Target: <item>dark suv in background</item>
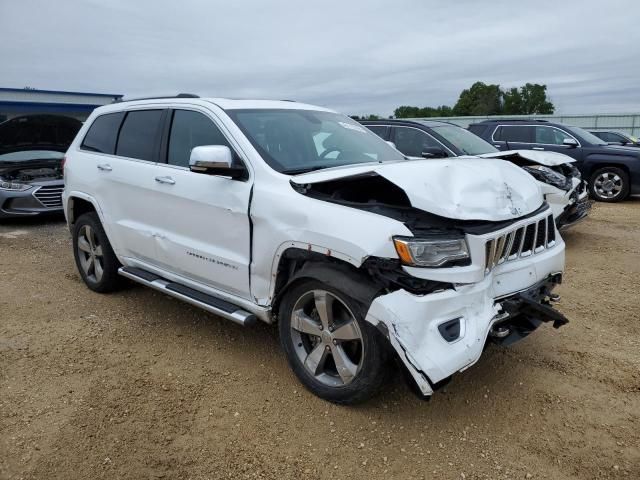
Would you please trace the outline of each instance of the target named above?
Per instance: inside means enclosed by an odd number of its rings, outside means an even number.
[[[486,120],[469,126],[469,130],[502,150],[528,149],[560,152],[576,159],[576,165],[588,183],[592,197],[597,200],[607,202],[622,201],[631,194],[640,194],[640,151],[636,148],[610,145],[582,128],[540,120]]]
[[[636,147],[640,147],[640,140],[629,134],[623,132],[603,130],[599,130],[597,131],[591,131],[591,133],[609,144],[628,146]]]

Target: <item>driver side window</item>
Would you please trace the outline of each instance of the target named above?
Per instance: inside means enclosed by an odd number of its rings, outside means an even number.
[[[398,150],[404,154],[413,157],[421,157],[425,147],[442,147],[439,143],[428,134],[418,129],[405,127],[394,127],[394,142]]]
[[[174,113],[170,132],[167,156],[167,164],[188,167],[191,151],[195,146],[212,145],[221,145],[228,146],[233,153],[233,149],[229,144],[224,136],[215,124],[206,116],[198,112],[186,110],[175,110]]]
[[[563,141],[566,139],[570,139],[573,138],[558,128],[545,126],[535,126],[535,137],[536,143],[552,145],[563,145]]]

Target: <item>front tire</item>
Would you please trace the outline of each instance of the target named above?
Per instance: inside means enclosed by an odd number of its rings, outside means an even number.
[[[82,214],[73,225],[73,245],[75,261],[79,272],[86,286],[92,290],[101,293],[106,293],[118,290],[121,286],[124,279],[117,274],[121,264],[117,259],[99,219],[95,212]]]
[[[624,170],[616,167],[609,166],[598,169],[592,175],[590,179],[589,186],[591,195],[595,200],[605,202],[618,202],[623,200],[628,196],[630,191],[629,176]]]
[[[285,295],[279,308],[279,331],[281,344],[291,368],[304,386],[320,398],[339,404],[355,404],[367,400],[376,394],[387,378],[388,366],[388,350],[382,335],[371,325],[364,320],[364,308],[357,302],[342,292],[321,282],[313,280],[305,280],[290,289]]]

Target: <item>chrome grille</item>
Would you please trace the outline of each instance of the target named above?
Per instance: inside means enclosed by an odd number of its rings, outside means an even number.
[[[497,237],[487,240],[485,246],[485,274],[491,272],[495,266],[499,265],[505,262],[514,260],[536,254],[553,247],[555,244],[555,225],[552,214],[543,219],[520,227]]]
[[[61,184],[60,186],[43,186],[36,190],[33,195],[40,203],[46,207],[53,208],[57,207],[60,208],[62,207],[62,193],[64,188]]]

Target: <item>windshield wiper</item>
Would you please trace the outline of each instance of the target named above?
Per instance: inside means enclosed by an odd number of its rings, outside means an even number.
[[[286,169],[279,172],[288,175],[296,175],[306,173],[323,169],[329,168],[331,167],[325,166],[311,166],[313,167],[308,167],[293,169]]]

